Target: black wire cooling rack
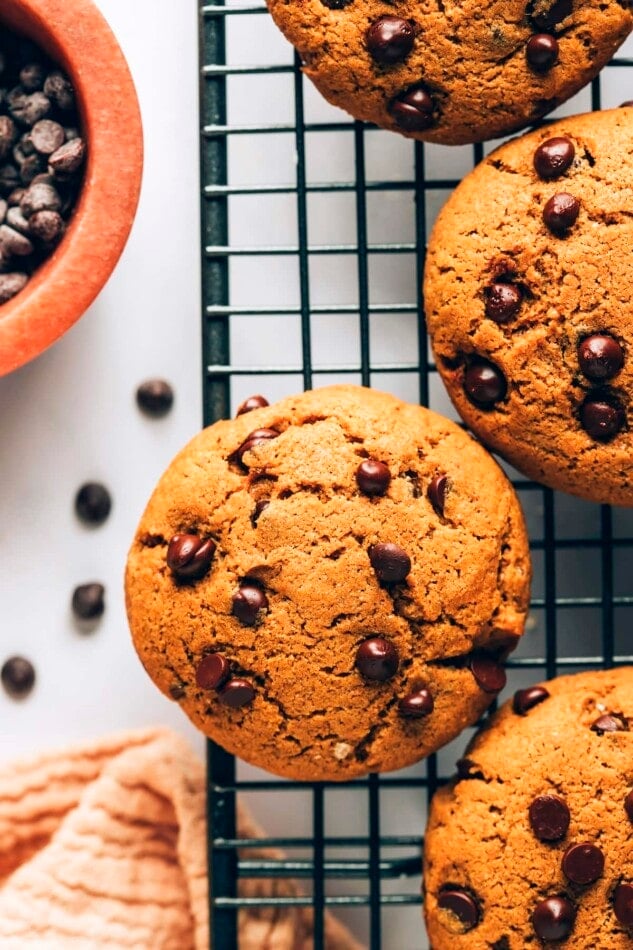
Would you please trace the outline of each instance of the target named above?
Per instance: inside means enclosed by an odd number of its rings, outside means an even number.
[[[204,423],[231,416],[237,401],[266,385],[273,388],[274,397],[342,379],[395,390],[404,379],[405,396],[446,411],[435,369],[429,360],[420,291],[427,234],[434,214],[465,171],[485,155],[481,144],[458,153],[467,166],[445,178],[441,170],[456,167],[447,149],[438,160],[437,147],[408,142],[354,121],[331,109],[332,121],[312,118],[306,101],[313,93],[289,51],[264,65],[243,63],[243,37],[248,34],[246,54],[255,57],[271,38],[264,5],[237,5],[228,0],[226,5],[199,3],[201,77],[202,261]],[[404,773],[348,783],[294,784],[253,772],[242,778],[238,762],[210,742],[208,748],[208,814],[212,950],[236,950],[238,909],[248,906],[282,908],[301,906],[313,908],[315,950],[324,948],[324,910],[331,909],[352,924],[371,950],[419,950],[425,945],[420,910],[420,864],[426,807],[436,787],[451,773],[458,754],[453,747]],[[509,665],[509,690],[564,671],[633,662],[629,630],[633,616],[630,576],[633,569],[633,513],[592,505],[550,492],[511,473],[525,510],[530,534],[535,577],[528,633]],[[278,812],[286,817],[298,792],[308,801],[304,834],[269,837],[256,845],[283,849],[285,857],[253,858],[253,842],[236,838],[236,794],[245,794],[257,814],[259,800],[273,795]],[[274,201],[292,202],[295,235],[289,242],[248,245],[233,220],[241,200],[253,211],[253,200],[274,217]],[[586,111],[631,98],[633,60],[619,57],[568,111]],[[329,196],[347,196],[354,237],[317,244],[311,236],[310,215]],[[372,201],[397,194],[409,196],[410,229],[406,239],[385,239],[372,222]],[[355,274],[356,292],[348,303],[336,296],[336,279],[330,296],[312,292],[316,265],[325,258],[335,275],[341,258]],[[287,296],[281,285],[278,302],[240,293],[244,282],[249,283],[248,262],[256,260],[278,284],[291,266],[293,277]],[[411,293],[385,300],[381,297],[379,260],[394,266],[396,256],[408,260]],[[238,897],[239,882],[248,879],[294,879],[302,896]],[[374,175],[376,149],[392,149],[395,140],[410,154],[410,174],[381,178]],[[240,346],[261,327],[272,326],[274,359],[241,359]],[[345,364],[334,359],[329,341],[333,323],[355,327],[355,357]],[[311,159],[331,153],[333,147],[351,155],[350,173],[319,179]],[[409,330],[407,353],[381,362],[386,320]],[[328,803],[336,796],[335,807],[362,819],[361,834],[352,820],[348,834],[332,833]],[[393,816],[404,796],[420,805],[410,828],[394,830]],[[248,153],[269,170],[268,176],[251,175],[243,156]],[[282,90],[290,97],[290,110],[277,121],[276,95]],[[291,151],[294,164],[284,163],[280,141]],[[286,343],[294,342],[295,362],[287,362]],[[428,174],[429,158],[440,174]],[[274,268],[283,259],[285,272]]]

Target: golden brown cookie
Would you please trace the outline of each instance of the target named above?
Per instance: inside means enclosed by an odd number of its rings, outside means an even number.
[[[629,312],[633,289],[633,108],[623,108],[565,119],[508,144],[494,152],[461,183],[441,212],[431,237],[425,275],[425,306],[438,368],[459,413],[480,438],[532,479],[595,501],[633,506],[633,323]]]
[[[516,693],[469,746],[458,767],[458,778],[438,791],[433,800],[425,842],[425,915],[433,950],[522,950],[564,940],[571,950],[624,950],[633,946],[633,666],[604,672],[591,672],[563,677]]]
[[[305,72],[328,101],[357,117],[417,139],[448,144],[468,143],[500,136],[535,121],[571,96],[597,75],[632,29],[633,19],[628,3],[617,0],[490,0],[421,0],[412,6],[396,5],[382,0],[267,0],[272,17],[286,37],[298,50]]]
[[[522,512],[510,483],[486,452],[451,421],[385,394],[352,386],[336,386],[302,394],[213,425],[194,438],[163,475],[141,520],[127,566],[127,607],[135,646],[149,674],[165,694],[177,700],[194,724],[228,750],[265,769],[297,779],[339,779],[406,766],[441,746],[478,718],[506,680],[499,660],[522,634],[527,605],[530,569]]]

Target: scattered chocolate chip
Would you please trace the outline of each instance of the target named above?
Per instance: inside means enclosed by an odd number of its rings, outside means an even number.
[[[250,433],[245,440],[239,447],[233,455],[240,463],[246,467],[243,458],[244,454],[256,446],[270,440],[277,438],[280,433],[273,429],[264,428],[257,429]]]
[[[13,656],[6,660],[0,671],[0,680],[7,694],[13,698],[23,698],[31,691],[35,683],[36,676],[34,667],[28,659],[18,656]]]
[[[529,806],[529,821],[535,836],[542,841],[557,841],[563,839],[567,833],[570,821],[570,815],[569,808],[563,800],[551,794],[545,794],[535,798]]]
[[[573,904],[565,897],[556,896],[544,899],[536,907],[532,915],[532,922],[534,930],[538,937],[546,941],[562,940],[571,934],[575,923],[576,915],[576,910]]]
[[[211,653],[204,656],[200,662],[196,670],[196,683],[200,689],[211,690],[220,688],[230,677],[230,665],[228,660],[222,654],[216,653]]]
[[[586,377],[594,381],[604,381],[612,378],[621,370],[624,363],[624,352],[620,343],[611,336],[603,333],[597,333],[585,338],[578,346],[578,357],[581,370]]]
[[[543,213],[543,220],[548,229],[556,235],[560,236],[572,228],[578,218],[580,210],[580,203],[577,198],[567,193],[558,193],[551,197],[546,204]]]
[[[240,416],[256,409],[269,406],[269,401],[263,396],[258,394],[249,397],[238,407],[236,416]]]
[[[56,175],[63,179],[78,171],[83,163],[86,151],[86,146],[84,141],[81,137],[77,136],[72,138],[64,144],[59,147],[54,153],[50,155],[48,162],[48,168]],[[68,130],[65,134],[68,136]]]
[[[625,800],[625,810],[629,819],[633,822],[633,789],[628,794]]]
[[[526,46],[526,55],[529,66],[536,72],[547,72],[555,65],[558,60],[559,54],[559,44],[556,38],[550,34],[540,33],[532,36]]]
[[[0,249],[8,254],[21,257],[30,255],[34,250],[33,245],[29,239],[24,235],[6,224],[0,225]]]
[[[388,584],[402,583],[410,572],[412,567],[410,558],[402,548],[391,542],[373,544],[369,551],[369,559],[379,581]]]
[[[239,708],[251,703],[255,697],[255,690],[251,682],[245,679],[237,678],[230,679],[220,690],[218,696],[220,703],[231,708]]]
[[[255,503],[255,507],[251,516],[251,523],[254,528],[258,521],[260,516],[264,510],[268,507],[270,503],[270,499],[261,499]]]
[[[628,723],[618,716],[613,714],[606,714],[599,717],[591,726],[590,729],[600,735],[621,731],[628,731]]]
[[[26,63],[20,70],[19,75],[20,83],[26,92],[31,92],[42,90],[46,76],[46,72],[42,63],[38,62]]]
[[[593,883],[603,875],[605,862],[604,855],[600,848],[591,843],[577,843],[568,847],[563,856],[562,865],[563,872],[572,883],[583,886]]]
[[[54,186],[44,181],[33,181],[26,190],[20,202],[20,209],[24,217],[28,219],[32,215],[42,210],[59,211],[62,203],[59,193]]]
[[[260,611],[268,609],[268,600],[264,592],[259,587],[254,584],[244,583],[233,596],[232,601],[232,613],[244,626],[253,626],[258,622]]]
[[[621,924],[628,928],[633,927],[633,884],[629,883],[620,883],[613,892],[614,912],[617,919]]]
[[[75,616],[81,620],[93,620],[102,616],[105,609],[105,600],[104,602],[105,589],[103,585],[95,582],[81,585],[76,587],[73,593],[71,603],[72,610]]]
[[[538,175],[545,180],[551,180],[561,177],[571,166],[575,157],[575,147],[572,141],[566,137],[553,137],[543,142],[537,149],[534,155],[534,167]]]
[[[434,700],[432,695],[428,689],[420,688],[411,692],[400,700],[398,706],[398,710],[400,715],[406,718],[424,718],[434,711]]]
[[[18,136],[18,131],[16,125],[9,116],[2,115],[0,118],[0,161],[5,160],[9,154],[14,143]]]
[[[427,496],[437,515],[443,518],[446,498],[448,491],[448,477],[442,473],[434,476],[429,484],[427,491]]]
[[[54,70],[46,78],[43,89],[45,94],[57,107],[63,111],[71,111],[75,105],[75,99],[73,87],[67,77],[60,70]]]
[[[399,663],[398,652],[391,642],[381,637],[373,637],[365,641],[359,646],[356,654],[355,665],[362,676],[371,681],[384,682],[393,677],[397,671]]]
[[[513,698],[513,708],[514,712],[520,715],[524,715],[530,710],[551,696],[546,688],[538,686],[534,686],[528,688],[516,691]]]
[[[24,92],[21,86],[17,86],[7,95],[7,108],[12,118],[22,126],[31,127],[48,115],[51,109],[51,102],[45,93],[38,91],[28,94]]]
[[[371,497],[382,496],[387,492],[391,479],[391,474],[388,466],[382,462],[371,458],[363,461],[358,467],[356,474],[356,481],[361,492]]]
[[[478,905],[473,896],[463,889],[455,887],[442,889],[438,896],[438,907],[448,911],[456,917],[462,925],[466,931],[473,929],[479,922],[480,914]]]
[[[433,98],[424,85],[417,85],[400,94],[390,105],[390,111],[396,123],[401,129],[411,132],[420,132],[428,129],[434,124],[436,107]]]
[[[479,687],[486,692],[491,693],[498,693],[505,687],[507,679],[505,671],[503,667],[494,656],[483,652],[473,654],[470,661],[470,669]]]
[[[43,119],[36,123],[31,130],[29,137],[33,146],[38,153],[48,156],[57,151],[65,143],[65,135],[64,128],[58,123],[49,119]]]
[[[485,312],[487,317],[499,324],[506,323],[519,313],[523,298],[522,291],[516,284],[497,282],[485,289]]]
[[[138,406],[141,410],[149,415],[156,417],[163,416],[171,410],[174,400],[174,392],[172,387],[166,380],[158,378],[153,378],[145,381],[139,385],[136,391],[136,401]]]
[[[171,539],[168,546],[166,561],[168,566],[177,579],[186,581],[198,580],[208,572],[216,550],[215,542],[211,538],[204,540],[195,534],[176,534]]]
[[[58,212],[49,210],[43,210],[33,214],[27,221],[28,233],[35,238],[47,245],[51,245],[57,242],[63,235],[65,228],[65,224],[63,218]]]
[[[415,37],[415,32],[410,22],[400,17],[387,15],[381,17],[370,26],[366,34],[366,42],[367,48],[373,60],[380,66],[389,66],[404,60],[413,48]]]
[[[80,520],[87,524],[94,525],[101,525],[108,517],[111,511],[112,501],[109,491],[103,484],[90,482],[83,485],[78,491],[75,497],[75,511]]]
[[[607,442],[617,436],[624,426],[626,419],[624,410],[617,400],[609,394],[590,394],[581,406],[580,415],[581,425],[588,435],[596,441]]]
[[[29,279],[27,274],[18,272],[8,273],[0,274],[0,304],[4,303],[13,297],[25,287]]]
[[[507,391],[506,379],[500,369],[495,365],[487,361],[477,360],[467,366],[464,376],[464,387],[466,394],[471,401],[481,409],[490,409],[498,402],[505,398]]]

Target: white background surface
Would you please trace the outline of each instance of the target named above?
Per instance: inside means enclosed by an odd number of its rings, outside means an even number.
[[[1,761],[111,731],[155,723],[169,724],[190,737],[202,754],[203,744],[175,705],[163,698],[146,677],[131,647],[124,614],[122,576],[127,548],[147,497],[170,458],[201,425],[200,362],[197,18],[194,0],[98,0],[130,63],[139,94],[145,127],[146,165],[140,208],[129,244],[112,279],[83,320],[45,356],[0,382],[0,662],[15,652],[31,658],[37,668],[37,689],[19,704],[0,693],[0,757]],[[236,318],[232,325],[232,357],[240,365],[273,361],[296,366],[300,359],[298,322],[274,317],[265,323]],[[270,201],[248,198],[231,201],[231,242],[242,245],[295,243],[295,205],[289,196]],[[294,181],[293,137],[232,138],[230,150],[230,181],[244,183]],[[297,301],[296,260],[239,259],[231,268],[233,303],[289,304]],[[233,122],[292,121],[292,81],[287,75],[262,78],[237,77],[229,81],[229,103]],[[233,63],[291,62],[291,51],[266,17],[233,17],[227,37],[228,58]],[[309,231],[312,244],[355,242],[353,195],[309,197]],[[369,240],[385,242],[414,239],[411,193],[369,196]],[[311,181],[354,180],[352,137],[308,137],[308,176]],[[326,317],[315,320],[314,361],[327,364],[358,360],[357,317]],[[416,346],[415,317],[372,317],[372,359],[410,362]],[[372,262],[371,298],[385,303],[416,299],[413,260],[389,255]],[[313,302],[355,302],[357,272],[347,257],[313,259]],[[376,132],[366,137],[368,178],[410,178],[412,146],[396,136]],[[283,800],[251,796],[251,803],[272,834],[307,833],[311,802],[308,794],[294,793]],[[75,491],[86,480],[104,481],[115,498],[112,515],[103,527],[88,530],[77,522],[72,508]],[[387,833],[418,834],[423,826],[423,806],[416,792],[389,792],[382,795],[382,828]],[[71,618],[69,603],[74,586],[95,579],[107,587],[107,613],[91,635],[81,634]],[[360,796],[341,789],[326,797],[328,834],[366,834],[366,817]],[[163,420],[146,419],[134,404],[137,383],[154,375],[170,379],[177,393],[174,411]],[[384,950],[424,950],[418,908],[384,912]],[[460,175],[470,168],[471,149],[427,149],[430,176]],[[597,507],[560,501],[558,529],[595,536]],[[302,388],[298,376],[236,383],[234,401],[262,387],[271,398]],[[633,94],[627,70],[610,70],[605,80],[604,103],[614,105]],[[309,121],[345,120],[306,85],[306,108]],[[415,400],[416,380],[384,376],[373,383]],[[577,588],[581,570],[594,577],[594,564],[560,566],[562,582]],[[533,618],[526,653],[541,649],[542,617]],[[449,770],[467,736],[441,755]],[[360,933],[367,932],[365,911],[347,914]],[[438,384],[433,390],[433,407],[451,412]],[[574,112],[590,107],[586,91],[563,111]],[[429,224],[446,195],[434,192],[429,203]],[[574,626],[572,650],[583,649]]]

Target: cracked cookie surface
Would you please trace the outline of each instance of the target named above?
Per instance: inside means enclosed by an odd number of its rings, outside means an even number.
[[[531,571],[522,512],[510,483],[490,456],[455,424],[427,410],[361,387],[337,386],[298,395],[218,423],[203,431],[178,455],[160,481],[143,516],[129,555],[126,580],[127,608],[135,646],[148,673],[165,694],[172,697],[203,732],[246,761],[297,780],[343,779],[411,764],[447,742],[478,718],[504,683],[498,660],[523,632]]]
[[[633,288],[633,188],[633,107],[568,118],[511,142],[492,153],[457,188],[438,217],[429,244],[425,275],[425,308],[438,368],[459,414],[480,438],[533,480],[596,501],[633,506],[633,323],[629,312]]]
[[[594,78],[631,31],[633,20],[628,3],[621,0],[507,0],[423,0],[408,6],[376,0],[266,0],[276,24],[299,53],[304,71],[328,101],[357,117],[417,139],[448,144],[459,144],[494,138],[535,122]]]
[[[519,693],[494,716],[468,747],[459,768],[460,776],[434,795],[425,841],[425,912],[431,944],[437,950],[515,950],[553,944],[583,950],[626,950],[633,942],[633,667],[561,677]]]

